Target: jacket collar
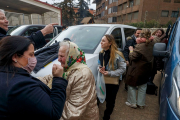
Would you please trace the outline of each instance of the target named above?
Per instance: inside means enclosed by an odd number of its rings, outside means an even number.
[[[7,33],[7,31],[6,31],[2,28],[0,26],[0,33],[6,35]]]
[[[12,66],[6,67],[0,66],[0,72],[16,73],[18,74],[29,75],[27,76],[31,75],[27,72],[29,71],[24,70],[24,69]]]

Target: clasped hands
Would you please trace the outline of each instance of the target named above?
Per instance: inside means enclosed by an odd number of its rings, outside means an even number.
[[[104,75],[108,75],[108,71],[105,71],[105,67],[99,66],[99,70],[101,74],[102,73]]]

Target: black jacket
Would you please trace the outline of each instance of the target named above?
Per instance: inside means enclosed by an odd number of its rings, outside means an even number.
[[[37,49],[43,47],[46,43],[45,39],[41,31],[37,31],[37,32],[31,34],[31,36],[26,37],[28,38],[34,42],[35,44],[35,49]],[[7,32],[3,29],[0,27],[0,40],[8,35],[6,35]]]
[[[64,78],[54,77],[53,80],[52,85],[52,89],[50,90],[44,83],[37,79],[33,77],[25,70],[21,68],[16,68],[16,73],[13,72],[12,68],[9,68],[7,74],[7,69],[2,69],[4,68],[0,67],[0,120],[57,120],[61,117],[64,105],[66,98],[66,88],[68,83],[67,80],[63,79]]]
[[[134,35],[132,35],[129,40],[126,41],[126,45],[123,52],[124,56],[127,62],[128,60],[129,62],[129,51],[130,53],[129,49],[130,46],[136,47],[134,46],[138,43],[136,43],[136,39]]]

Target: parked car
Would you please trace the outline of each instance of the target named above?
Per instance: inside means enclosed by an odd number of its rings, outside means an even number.
[[[46,25],[41,25],[37,24],[39,25],[34,24],[32,25],[22,25],[12,28],[7,34],[7,35],[16,36],[29,36],[34,32],[36,32],[44,28]],[[45,36],[46,43],[47,43],[54,37],[56,36],[52,34],[54,33],[52,33]],[[53,26],[56,28],[57,28],[57,34],[61,32],[62,30],[62,26],[56,25]]]
[[[118,46],[120,51],[121,51],[124,49],[126,42],[125,43],[125,38],[134,34],[136,27],[128,26],[129,25],[111,24],[90,24],[88,25],[80,25],[68,27],[65,31],[63,31],[56,37],[53,40],[46,44],[44,48],[47,47],[51,46],[57,42],[63,41],[65,39],[63,38],[69,39],[73,42],[75,42],[81,50],[82,49],[85,53],[86,61],[88,66],[92,71],[96,80],[97,76],[97,71],[99,52],[101,51],[101,47],[100,43],[102,38],[105,34],[111,34],[113,35]],[[41,64],[45,63],[39,71],[33,71],[32,74],[34,77],[38,77],[47,75],[52,73],[52,66],[55,62],[55,64],[60,64],[58,61],[58,55],[56,54],[55,58],[50,59],[50,58],[43,57],[45,61],[46,58],[47,60],[42,63]],[[39,50],[38,50],[34,53],[36,54]]]
[[[159,120],[179,120],[180,118],[180,18],[177,19],[177,20],[171,28],[171,31],[169,35],[168,43],[167,45],[164,43],[157,43],[154,45],[153,54],[155,56],[157,56],[164,57],[163,62],[164,60],[164,69],[162,73],[162,77],[160,82],[159,91],[160,105]]]
[[[16,26],[8,26],[8,31],[15,27]]]
[[[8,26],[8,27],[7,35],[11,35],[9,34],[18,27],[20,26]]]

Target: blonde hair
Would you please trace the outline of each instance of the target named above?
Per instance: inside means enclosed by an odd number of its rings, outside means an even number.
[[[109,65],[110,67],[110,63],[111,64],[113,71],[114,69],[114,62],[116,55],[115,57],[116,54],[115,53],[119,54],[125,61],[124,54],[123,56],[122,52],[118,51],[118,48],[116,42],[115,44],[115,40],[113,36],[111,35],[106,35],[108,34],[104,35],[107,39],[110,44],[111,42],[110,50],[110,54]],[[102,50],[101,53],[103,52]]]
[[[151,31],[148,29],[144,29],[141,31],[140,38],[146,38],[146,44],[147,46],[150,42],[149,38],[151,37]]]

